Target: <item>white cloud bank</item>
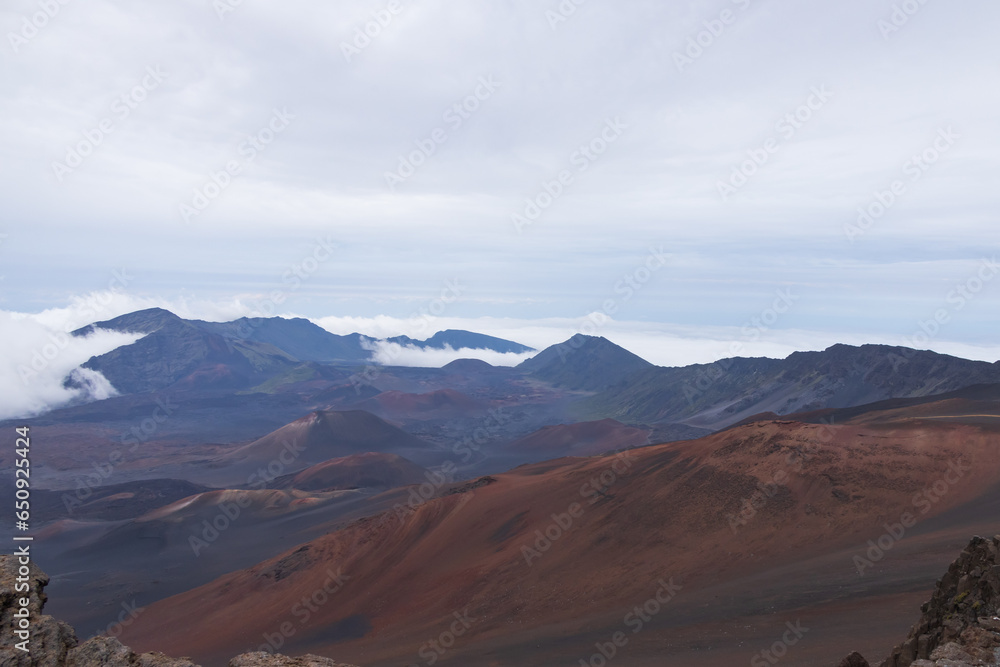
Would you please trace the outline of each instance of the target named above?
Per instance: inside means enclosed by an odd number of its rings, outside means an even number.
[[[597,313],[586,317],[541,319],[434,317],[413,318],[332,316],[309,319],[333,334],[359,333],[370,337],[373,363],[414,367],[440,367],[461,358],[479,359],[496,366],[516,366],[534,353],[518,354],[469,349],[426,349],[389,343],[382,339],[404,334],[421,341],[444,329],[465,329],[510,340],[539,349],[563,342],[578,333],[602,336],[655,364],[669,366],[709,363],[731,356],[783,358],[796,351],[822,350],[837,343],[903,345],[991,363],[1000,359],[1000,346],[948,340],[945,327],[931,339],[890,334],[866,334],[784,328],[748,332],[744,326],[687,326],[665,323],[615,320]],[[70,330],[149,307],[164,307],[184,318],[227,321],[244,316],[261,316],[251,304],[255,303],[253,295],[227,300],[145,298],[108,290],[75,298],[69,306],[28,314],[0,310],[0,419],[28,417],[80,400],[99,400],[115,394],[115,390],[102,375],[79,367],[90,358],[134,342],[141,336],[102,331],[78,339],[67,334]],[[76,388],[66,388],[63,382],[72,375]],[[298,317],[296,313],[278,313],[282,317]]]
[[[515,366],[534,356],[536,352],[522,353],[506,353],[485,349],[460,348],[456,350],[449,345],[442,349],[425,349],[412,345],[405,345],[382,340],[370,342],[370,348],[373,352],[371,362],[382,365],[429,368],[438,368],[458,359],[476,359],[484,361],[494,366]]]
[[[377,338],[405,335],[422,340],[444,329],[463,329],[511,340],[540,350],[565,341],[577,333],[602,336],[657,365],[676,366],[713,362],[733,356],[783,358],[797,351],[819,351],[839,343],[852,345],[879,344],[927,349],[968,359],[994,362],[1000,359],[1000,345],[979,345],[948,340],[944,328],[939,336],[925,340],[916,329],[914,335],[866,334],[792,329],[747,330],[745,326],[689,326],[655,322],[619,321],[597,313],[581,318],[516,319],[510,318],[396,318],[381,316],[373,318],[341,317],[313,318],[314,322],[332,333],[343,334],[358,332]],[[414,349],[398,353],[396,365],[416,365],[439,366],[458,358],[478,358],[497,365],[514,365],[533,355],[497,355],[495,363],[482,351],[460,350],[436,355],[426,351]],[[376,349],[375,361],[384,364],[386,344]]]
[[[116,391],[100,373],[79,367],[87,360],[138,340],[141,336],[99,330],[86,337],[72,337],[64,328],[54,327],[45,323],[52,315],[27,316],[0,311],[0,347],[5,351],[0,358],[0,419],[25,418],[80,400],[100,400],[115,395]],[[65,381],[72,376],[74,388],[64,386]]]

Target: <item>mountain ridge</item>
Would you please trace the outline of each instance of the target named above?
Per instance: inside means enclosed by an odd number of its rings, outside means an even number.
[[[372,355],[368,337],[355,333],[344,336],[336,335],[303,318],[241,318],[228,322],[212,322],[184,319],[163,308],[149,308],[85,326],[70,333],[76,337],[88,335],[98,329],[143,334],[139,340],[88,360],[82,367],[102,373],[117,391],[127,394],[163,390],[182,382],[181,388],[227,388],[244,389],[260,385],[305,363],[314,362],[357,366],[369,363]],[[436,334],[426,341],[405,340],[423,349],[444,349],[446,344],[468,342],[478,349],[523,353],[533,349],[514,342],[471,332],[448,330]]]
[[[580,411],[591,419],[608,417],[629,423],[673,422],[713,429],[722,428],[758,413],[789,414],[824,408],[841,408],[895,398],[911,398],[958,390],[973,384],[992,384],[1000,382],[1000,362],[993,363],[968,360],[948,355],[893,346],[874,345],[854,346],[838,344],[821,351],[796,352],[783,359],[730,357],[713,363],[678,367],[650,367],[629,375],[622,386],[602,391],[581,401]]]
[[[618,384],[637,372],[655,367],[654,365],[622,347],[613,343],[606,338],[576,334],[565,342],[550,346],[517,366],[520,370],[558,386],[573,390],[602,390]]]

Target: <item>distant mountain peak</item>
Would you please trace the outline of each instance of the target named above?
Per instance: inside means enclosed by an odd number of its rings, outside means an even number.
[[[521,363],[518,368],[555,385],[570,389],[596,391],[608,388],[621,382],[631,375],[654,366],[649,362],[604,337],[577,334],[564,342],[547,348],[532,358]]]
[[[480,372],[493,370],[496,368],[487,362],[477,359],[471,359],[466,358],[454,360],[442,367],[445,370],[456,372]]]
[[[387,339],[387,342],[424,349],[442,349],[449,347],[456,350],[463,349],[484,349],[502,353],[512,353],[521,354],[535,351],[535,349],[519,343],[489,335],[462,330],[448,329],[436,333],[432,336],[424,340],[418,340],[405,336],[399,336]]]
[[[185,323],[183,319],[170,311],[162,308],[154,307],[126,314],[104,321],[94,323],[73,331],[71,335],[76,336],[87,335],[98,329],[108,330],[129,333],[141,333],[148,334],[159,330],[169,324]]]

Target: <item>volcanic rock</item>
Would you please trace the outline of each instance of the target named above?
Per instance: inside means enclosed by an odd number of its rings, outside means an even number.
[[[2,555],[0,559],[0,667],[199,667],[187,659],[171,658],[160,653],[137,654],[113,637],[96,636],[80,644],[73,627],[41,613],[47,599],[44,590],[50,578],[32,562],[23,567],[16,556]],[[330,659],[310,655],[298,658],[262,653],[250,653],[233,658],[229,667],[353,667]],[[16,645],[23,640],[15,634],[21,619],[16,616],[23,607],[27,609],[31,635],[27,645],[30,652],[21,651]],[[27,590],[18,590],[18,583],[27,585]],[[26,607],[20,604],[21,599],[29,601]]]
[[[888,658],[880,663],[880,667],[967,667],[1000,665],[1000,558],[1000,535],[990,539],[975,536],[938,582],[932,598],[921,607],[922,614],[918,623],[913,626],[907,639],[893,649]],[[841,663],[841,667],[869,664],[855,652]]]

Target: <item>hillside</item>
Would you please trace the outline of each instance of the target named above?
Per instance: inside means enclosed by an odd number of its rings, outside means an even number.
[[[118,391],[125,394],[150,392],[167,388],[178,383],[185,383],[191,388],[235,389],[259,382],[294,365],[295,360],[286,353],[268,344],[230,339],[205,330],[166,311],[154,309],[120,317],[75,331],[73,335],[81,335],[95,328],[147,334],[134,343],[93,358],[85,363],[85,367],[102,373]]]
[[[235,321],[220,323],[197,321],[196,325],[207,331],[219,334],[229,339],[250,341],[272,345],[299,361],[353,363],[365,362],[370,356],[370,352],[362,347],[362,337],[357,333],[343,336],[333,334],[306,319],[298,318],[241,318]]]
[[[532,358],[521,363],[517,368],[534,377],[566,389],[594,391],[602,390],[617,391],[608,388],[625,386],[627,380],[641,371],[655,368],[652,364],[604,338],[577,334],[565,342],[547,348]]]
[[[721,360],[712,364],[672,368],[654,367],[632,374],[621,385],[580,401],[579,411],[592,417],[610,417],[629,423],[677,422],[705,428],[721,428],[756,414],[770,412],[780,415],[820,409],[856,406],[882,400],[921,397],[957,390],[973,384],[1000,382],[1000,364],[966,360],[932,352],[877,345],[854,346],[836,345],[821,352],[797,352],[782,360],[737,358]]]
[[[74,628],[44,613],[48,595],[44,592],[51,579],[33,562],[22,570],[17,556],[1,555],[0,562],[0,663],[6,667],[199,667],[186,658],[172,658],[160,653],[137,654],[114,638],[106,635],[97,636],[81,642]],[[237,656],[227,663],[229,667],[354,667],[347,664],[316,656],[297,658],[258,652],[252,652]],[[17,646],[24,642],[16,630],[22,620],[27,621],[31,629],[31,638],[27,641],[28,651],[22,651]],[[119,625],[131,619],[123,615]],[[27,619],[20,615],[22,609],[28,612]],[[14,591],[24,597],[15,596]]]
[[[505,450],[532,455],[533,461],[572,456],[591,456],[650,444],[650,430],[627,426],[611,419],[598,421],[546,426],[539,430],[505,445]]]
[[[260,385],[267,391],[274,389],[267,382],[284,377],[296,378],[308,369],[301,366],[302,362],[355,366],[367,363],[372,356],[370,341],[360,334],[336,335],[303,318],[244,318],[222,323],[183,319],[165,309],[151,308],[89,325],[73,332],[74,337],[84,335],[96,329],[145,334],[141,340],[90,360],[83,366],[102,373],[119,392],[126,394],[163,390],[179,383],[179,389],[243,389]],[[427,349],[470,348],[519,353],[532,352],[532,348],[499,338],[460,330],[439,331],[425,342],[403,337],[391,340]]]
[[[617,456],[562,460],[527,466],[473,484],[442,491],[439,498],[410,509],[402,522],[398,511],[367,518],[268,561],[151,606],[124,637],[142,650],[178,646],[210,665],[249,636],[267,632],[276,615],[313,589],[327,567],[340,568],[351,577],[337,597],[298,629],[289,648],[337,655],[373,667],[399,665],[454,621],[456,609],[473,620],[458,647],[439,658],[445,665],[552,665],[571,655],[590,656],[596,638],[612,636],[632,607],[656,595],[663,596],[649,630],[628,643],[628,664],[730,665],[746,661],[746,642],[756,645],[791,618],[802,617],[816,630],[788,665],[816,665],[847,640],[867,650],[905,632],[908,619],[886,615],[891,606],[925,595],[957,535],[983,528],[982,507],[1000,502],[996,431],[942,422],[833,427],[791,422],[759,422],[695,441],[647,447]],[[860,580],[856,560],[894,519],[908,512],[918,516],[919,531],[885,559],[877,558]],[[914,497],[948,478],[947,490],[914,506]],[[714,637],[712,655],[693,649],[705,635]],[[185,612],[194,604],[208,611],[195,621]]]
[[[337,458],[371,452],[394,454],[415,460],[436,459],[434,446],[384,421],[371,413],[359,410],[343,411],[315,411],[244,446],[236,449],[217,460],[213,465],[239,477],[245,471],[251,471],[262,465],[266,466],[275,461],[281,461],[285,471],[296,471]]]
[[[430,473],[425,469],[398,455],[370,452],[330,460],[310,467],[298,473],[277,479],[272,484],[277,488],[291,488],[304,491],[321,491],[366,488],[389,489],[408,485],[424,483]]]

